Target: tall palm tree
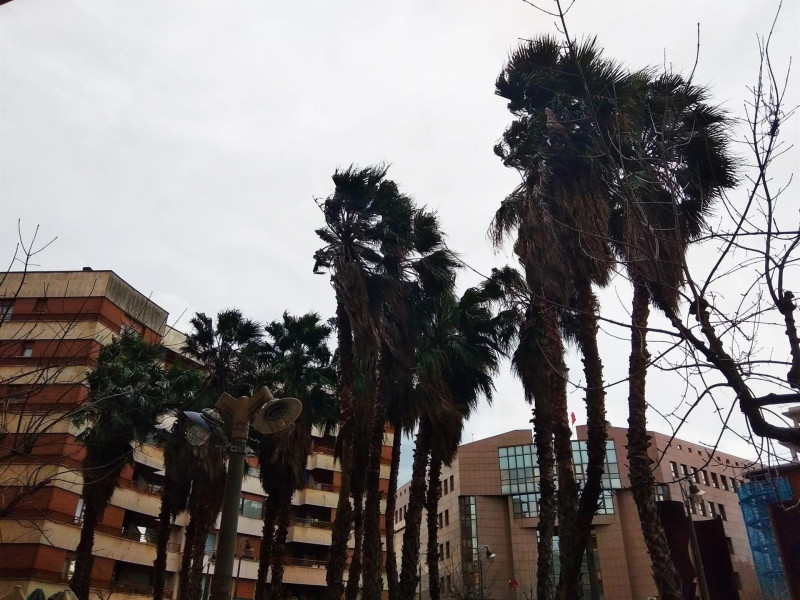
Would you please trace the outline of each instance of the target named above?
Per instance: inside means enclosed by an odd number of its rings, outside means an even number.
[[[83,478],[83,519],[80,538],[76,551],[75,570],[69,585],[80,600],[88,600],[94,559],[92,552],[96,527],[117,486],[119,476],[124,466],[132,464],[135,445],[143,443],[154,430],[163,401],[163,385],[165,374],[161,364],[164,348],[146,342],[134,333],[126,333],[100,351],[96,368],[86,377],[89,389],[88,403],[76,412],[73,418],[74,425],[86,427],[77,437],[85,447],[85,456],[80,467]]]
[[[604,165],[595,159],[602,141],[614,138],[634,80],[618,65],[602,58],[594,39],[580,45],[572,56],[555,38],[544,36],[522,44],[511,56],[496,84],[496,93],[509,100],[509,109],[516,117],[495,149],[506,165],[522,173],[523,183],[508,197],[496,214],[492,234],[498,244],[512,230],[517,229],[515,251],[524,267],[529,288],[540,300],[543,328],[542,345],[550,366],[548,376],[558,478],[559,531],[562,569],[558,597],[571,599],[579,593],[581,562],[601,491],[606,435],[602,365],[597,345],[597,302],[591,286],[608,284],[613,258],[608,232],[610,208]],[[570,433],[566,410],[566,371],[563,341],[558,330],[571,297],[575,298],[574,315],[577,326],[575,335],[584,357],[588,432],[587,449],[589,457],[587,474],[580,500],[572,471]]]
[[[303,409],[293,428],[279,435],[260,438],[259,458],[261,482],[270,499],[264,518],[264,533],[260,550],[259,574],[256,584],[256,600],[280,597],[283,571],[284,545],[288,530],[292,493],[305,484],[305,466],[310,449],[313,426],[332,426],[334,399],[332,393],[335,380],[331,353],[325,342],[333,330],[315,313],[308,313],[299,317],[284,313],[281,320],[271,322],[265,326],[267,335],[262,352],[262,358],[269,385],[287,396],[296,397],[303,403]],[[272,581],[267,585],[267,570],[271,567]]]
[[[203,313],[197,313],[190,321],[193,329],[187,337],[184,350],[202,364],[206,377],[206,387],[213,393],[208,396],[215,401],[222,392],[238,395],[252,392],[252,375],[262,335],[260,324],[247,318],[238,309],[228,309],[219,312],[215,321]],[[203,572],[203,559],[207,537],[221,508],[224,488],[226,455],[224,449],[206,444],[200,451],[202,455],[192,487],[188,503],[190,520],[186,530],[186,539],[182,561],[178,596],[180,600],[189,600],[199,594]]]
[[[557,513],[555,477],[555,462],[552,426],[552,411],[549,401],[549,388],[547,362],[542,350],[543,326],[540,305],[537,299],[531,295],[524,277],[510,266],[493,270],[491,276],[481,284],[481,290],[487,299],[500,306],[497,317],[504,347],[510,348],[517,344],[512,356],[512,369],[522,383],[526,401],[533,404],[534,442],[537,450],[539,505],[537,532],[537,598],[552,598],[555,591],[553,552],[553,540]]]
[[[428,537],[427,559],[430,582],[429,588],[432,600],[438,600],[440,593],[438,535],[438,505],[441,484],[440,477],[442,464],[449,465],[455,457],[461,440],[464,424],[483,395],[491,403],[494,388],[491,376],[497,371],[501,353],[502,323],[495,319],[490,309],[488,298],[479,288],[469,288],[459,299],[452,294],[444,294],[438,299],[430,325],[421,335],[417,366],[419,393],[437,432],[431,441],[430,464],[426,502]]]
[[[665,600],[681,598],[680,579],[669,555],[666,537],[656,509],[655,484],[649,452],[650,439],[647,434],[645,385],[649,356],[646,339],[650,302],[668,313],[676,314],[683,282],[683,268],[688,245],[703,229],[706,215],[724,189],[735,185],[734,166],[727,147],[727,119],[721,111],[706,104],[707,90],[691,84],[678,75],[666,74],[649,82],[640,99],[639,110],[632,119],[626,150],[620,165],[625,175],[620,183],[612,217],[612,231],[616,248],[633,285],[631,351],[629,371],[629,404],[628,459],[633,493],[659,593]]]

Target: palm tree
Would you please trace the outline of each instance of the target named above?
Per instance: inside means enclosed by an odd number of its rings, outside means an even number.
[[[683,282],[683,269],[688,243],[703,230],[705,216],[724,189],[735,185],[734,166],[727,149],[727,120],[723,112],[706,104],[707,90],[690,84],[678,75],[666,74],[648,83],[632,128],[623,165],[625,176],[619,187],[612,217],[612,231],[616,248],[633,284],[631,352],[629,372],[629,407],[628,456],[632,489],[659,593],[666,599],[681,598],[680,579],[669,555],[666,537],[656,509],[655,485],[649,453],[650,439],[647,433],[645,384],[649,357],[646,340],[650,301],[667,313],[676,314]]]
[[[69,585],[80,600],[88,600],[94,559],[92,553],[95,529],[117,486],[119,476],[124,466],[132,464],[135,445],[143,443],[154,430],[163,401],[164,370],[160,364],[164,348],[146,342],[134,333],[124,333],[121,337],[102,349],[99,354],[96,368],[87,377],[89,392],[88,403],[76,412],[73,421],[75,425],[86,427],[78,436],[85,448],[85,456],[82,462],[83,487],[82,492],[84,512],[80,538],[76,551],[75,571]]]
[[[260,437],[259,458],[261,482],[270,499],[264,518],[264,533],[260,550],[259,574],[256,584],[256,600],[265,600],[269,597],[278,598],[281,590],[285,541],[288,530],[292,493],[305,484],[305,466],[310,449],[313,426],[328,426],[332,425],[334,400],[332,391],[335,380],[335,373],[331,364],[331,354],[326,342],[332,330],[315,312],[296,317],[284,312],[281,320],[268,323],[265,328],[267,335],[261,355],[269,385],[287,396],[296,397],[303,403],[303,410],[294,427],[280,435]],[[271,584],[267,584],[267,570],[271,567],[272,573]]]
[[[206,377],[206,387],[211,391],[214,401],[223,392],[238,395],[252,392],[252,375],[262,335],[260,324],[248,319],[237,308],[219,311],[216,321],[202,313],[198,313],[190,320],[193,330],[187,337],[184,350],[202,364]],[[203,559],[207,537],[221,508],[225,477],[225,450],[214,445],[205,445],[199,450],[201,457],[188,501],[190,520],[187,528],[181,570],[178,596],[180,600],[195,598],[199,593],[203,572]]]
[[[509,100],[509,109],[516,117],[495,149],[506,165],[521,172],[524,182],[503,203],[493,222],[493,238],[498,245],[511,230],[517,229],[516,251],[524,267],[529,288],[540,300],[543,330],[541,343],[549,364],[548,378],[559,486],[558,497],[562,568],[558,597],[571,599],[579,593],[580,566],[601,490],[606,434],[602,365],[597,345],[597,303],[591,286],[608,284],[613,258],[608,232],[610,208],[604,165],[595,159],[602,141],[614,138],[619,118],[636,80],[616,64],[602,58],[594,39],[578,47],[573,58],[556,39],[546,36],[524,43],[513,53],[496,83],[496,93]],[[558,329],[570,300],[574,297],[575,336],[584,356],[588,433],[587,448],[589,459],[585,483],[579,501],[571,461],[570,429],[566,411],[566,371],[563,342]]]
[[[512,369],[522,383],[526,401],[533,404],[533,414],[534,442],[537,450],[539,505],[537,532],[537,598],[552,598],[555,591],[553,552],[553,539],[557,514],[552,419],[552,412],[548,395],[549,388],[547,362],[542,350],[543,326],[539,302],[531,295],[523,276],[510,266],[493,270],[491,275],[481,286],[481,292],[491,301],[501,307],[497,316],[504,347],[511,348],[516,341],[516,348],[512,356]]]
[[[449,465],[456,455],[464,425],[482,395],[491,403],[493,390],[492,375],[497,371],[501,352],[501,323],[492,316],[487,295],[477,288],[469,288],[460,299],[451,294],[443,294],[436,303],[433,318],[421,337],[417,365],[419,394],[437,433],[432,439],[426,503],[428,534],[427,560],[430,580],[429,590],[432,600],[438,600],[440,591],[438,544],[438,503],[441,485],[440,476],[442,464]]]
[[[179,514],[186,511],[193,478],[196,472],[196,456],[191,446],[186,443],[185,431],[186,427],[185,420],[179,411],[178,417],[168,430],[160,429],[156,431],[155,440],[163,448],[165,477],[161,493],[161,499],[153,580],[154,595],[153,600],[163,600],[167,561],[167,547],[171,531],[171,525]],[[166,396],[168,400],[163,408],[167,410],[195,410],[209,405],[209,400],[203,397],[207,391],[204,374],[193,368],[176,366],[167,372]]]

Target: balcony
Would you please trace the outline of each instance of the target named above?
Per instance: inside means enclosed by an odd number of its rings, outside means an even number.
[[[318,519],[292,519],[288,531],[287,542],[296,542],[321,545],[330,546],[331,542],[331,535],[332,523],[327,521],[322,521]]]
[[[37,569],[9,569],[0,567],[0,579],[9,580],[44,582],[57,584],[56,591],[63,590],[68,584],[69,578],[66,574]],[[91,584],[92,589],[109,591],[114,593],[115,598],[120,594],[153,598],[153,587],[92,579]],[[172,598],[172,589],[164,588],[164,598]]]
[[[289,583],[322,586],[326,586],[326,561],[295,558],[286,558],[284,562],[284,583]]]

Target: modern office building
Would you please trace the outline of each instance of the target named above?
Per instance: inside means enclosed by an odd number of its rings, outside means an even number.
[[[518,430],[462,445],[452,465],[441,472],[442,496],[438,507],[441,597],[459,600],[484,598],[535,599],[538,513],[537,460],[530,430]],[[685,491],[691,481],[705,494],[691,505],[691,518],[700,538],[700,550],[712,600],[753,600],[761,597],[737,493],[752,462],[699,445],[652,432],[652,456],[658,483],[659,508],[669,536],[672,554],[684,580],[685,589],[694,589],[695,572],[689,544],[689,526],[678,480],[683,478]],[[584,561],[583,596],[586,600],[639,600],[658,597],[626,469],[625,449],[627,429],[610,426],[602,500],[594,521],[589,551]],[[586,427],[580,426],[572,446],[577,479],[583,479],[587,458],[585,449]],[[399,533],[404,529],[410,483],[400,487],[395,518]],[[423,558],[420,597],[426,598],[428,582]],[[428,538],[423,526],[423,549]],[[486,547],[496,556],[487,559]],[[482,569],[483,595],[480,588]]]
[[[0,273],[0,498],[0,596],[18,585],[25,596],[38,586],[48,595],[66,587],[74,565],[74,552],[79,540],[82,510],[80,464],[84,451],[75,436],[79,431],[62,415],[86,400],[85,374],[95,364],[100,348],[125,329],[133,329],[149,341],[161,341],[168,349],[167,362],[188,360],[180,354],[184,336],[166,325],[168,313],[110,271],[85,270],[72,272]],[[152,578],[164,459],[159,447],[147,444],[136,450],[134,466],[124,468],[115,492],[97,530],[92,585],[99,598],[138,600],[152,597]],[[316,431],[308,460],[306,487],[294,494],[284,577],[286,595],[300,599],[320,597],[325,590],[325,567],[341,476],[333,454],[334,440]],[[253,598],[265,495],[257,477],[249,476],[243,485],[237,543],[242,560],[234,568],[236,597]],[[175,521],[168,548],[166,596],[174,597],[188,517],[184,513]],[[392,441],[392,432],[387,433],[381,469],[382,489],[386,492]],[[212,533],[206,546],[206,578],[213,577],[214,567],[210,560],[216,536]],[[248,542],[257,560],[244,556]]]

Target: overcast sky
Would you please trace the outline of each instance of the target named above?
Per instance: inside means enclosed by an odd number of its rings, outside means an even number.
[[[170,312],[172,324],[185,331],[189,315],[235,306],[260,321],[312,310],[331,317],[335,304],[328,277],[312,275],[312,252],[321,245],[313,230],[323,223],[314,200],[332,192],[331,174],[338,166],[387,162],[402,191],[438,210],[451,247],[479,273],[513,261],[513,256],[493,252],[485,236],[492,214],[518,179],[491,151],[510,119],[503,100],[493,95],[493,85],[508,53],[521,39],[556,30],[554,20],[520,1],[404,2],[87,2],[18,0],[0,7],[0,258],[7,262],[13,254],[18,219],[26,240],[39,224],[40,240],[59,239],[37,258],[37,269],[111,269]],[[758,66],[756,34],[768,32],[777,1],[634,2],[582,0],[568,14],[572,36],[597,35],[608,54],[633,68],[667,64],[681,72],[692,70],[699,22],[702,42],[695,80],[712,87],[714,100],[738,115]],[[517,382],[503,369],[493,409],[483,406],[467,427],[465,442],[528,425],[529,412]],[[786,1],[772,50],[781,65],[798,50],[799,1]],[[626,343],[607,338],[604,355],[607,381],[623,378],[627,368]],[[688,423],[681,436],[707,445],[714,442],[711,412]],[[626,386],[609,389],[609,419],[615,426],[626,424]],[[649,400],[673,408],[684,392],[679,381],[649,389]],[[626,297],[624,282],[601,297],[605,308]],[[584,423],[581,394],[572,391],[569,406]],[[745,451],[733,436],[721,445],[731,451]],[[464,272],[461,287],[478,282],[476,273]],[[653,428],[668,433],[667,424],[653,413]],[[580,382],[580,362],[570,361],[575,382]],[[798,140],[796,122],[787,135]]]

